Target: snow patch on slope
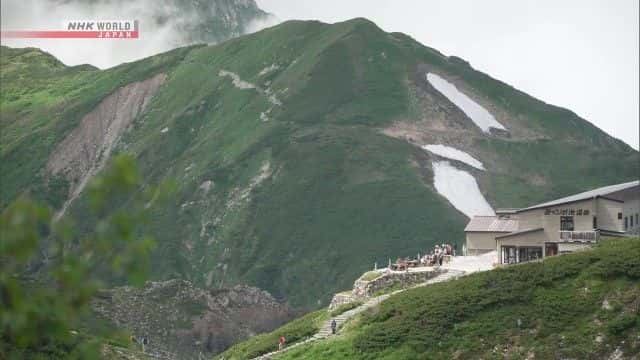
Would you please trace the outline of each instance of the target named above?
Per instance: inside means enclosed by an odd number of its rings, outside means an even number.
[[[445,145],[439,144],[431,144],[422,146],[423,149],[435,154],[449,159],[456,160],[463,162],[467,164],[480,170],[486,170],[481,162],[465,152]]]
[[[454,84],[452,84],[438,75],[429,72],[426,76],[429,83],[461,110],[479,127],[486,133],[490,133],[490,128],[494,128],[503,130],[507,130],[504,126],[497,121],[493,115],[480,105],[463,93],[458,90]]]
[[[278,99],[275,93],[268,87],[264,89],[252,83],[242,80],[239,75],[233,72],[225,70],[220,70],[218,74],[221,77],[227,77],[231,78],[234,86],[239,89],[246,90],[255,90],[266,98],[272,105],[267,111],[260,114],[260,121],[268,121],[268,114],[270,113],[274,106],[282,106],[282,102]],[[277,66],[273,69],[277,69]],[[260,74],[262,75],[262,70]],[[265,68],[264,70],[269,68]]]
[[[220,70],[218,75],[221,77],[227,77],[231,78],[234,86],[239,89],[245,90],[249,90],[253,89],[257,91],[261,94],[265,96],[269,102],[273,105],[281,106],[282,102],[278,99],[272,89],[268,87],[264,89],[254,84],[241,79],[239,75],[233,72],[225,70]]]
[[[266,93],[267,98],[272,105],[281,106],[282,104],[281,102],[271,90],[272,89],[268,88],[264,90],[265,95]]]
[[[259,72],[259,76],[262,76],[267,74],[278,69],[279,69],[279,65],[275,64],[273,64],[269,66],[264,68]]]
[[[231,192],[230,197],[227,203],[227,208],[230,209],[235,207],[243,201],[249,198],[252,191],[266,179],[271,176],[272,172],[271,165],[269,161],[262,162],[262,164],[257,175],[252,178],[246,188],[235,187]]]
[[[230,77],[234,86],[240,89],[255,89],[256,85],[253,84],[245,81],[240,78],[238,74],[228,71],[224,70],[220,70],[219,72],[219,76],[224,77]]]
[[[493,210],[482,194],[474,177],[466,171],[460,170],[451,165],[448,161],[438,161],[433,163],[434,177],[434,186],[439,194],[443,196],[457,209],[470,218],[476,215],[495,215]]]

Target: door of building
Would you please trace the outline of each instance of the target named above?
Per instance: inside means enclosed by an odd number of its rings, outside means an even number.
[[[545,246],[545,256],[554,256],[558,254],[558,244],[556,243],[546,243]]]

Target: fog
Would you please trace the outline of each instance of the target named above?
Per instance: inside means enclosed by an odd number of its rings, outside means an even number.
[[[140,39],[3,39],[2,44],[14,47],[38,47],[52,54],[68,65],[74,65],[88,63],[103,69],[127,62],[136,60],[200,41],[192,41],[184,31],[177,31],[203,22],[212,15],[194,11],[187,11],[183,8],[177,8],[172,0],[151,0],[133,1],[117,0],[105,1],[55,0],[1,0],[2,30],[63,30],[64,22],[70,20],[139,20],[140,28]],[[277,19],[270,17],[255,21],[247,25],[248,31],[252,32],[277,23]]]

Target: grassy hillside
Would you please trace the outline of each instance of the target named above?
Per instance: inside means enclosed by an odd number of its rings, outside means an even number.
[[[316,308],[327,303],[334,292],[349,287],[359,274],[391,257],[412,255],[444,241],[460,243],[467,218],[433,190],[432,156],[404,138],[384,135],[398,123],[416,125],[422,138],[461,147],[482,160],[488,171],[473,173],[493,206],[522,206],[598,186],[638,178],[640,154],[566,110],[547,105],[477,71],[458,58],[448,58],[402,34],[386,33],[367,20],[357,19],[331,25],[310,21],[292,21],[214,46],[188,47],[103,71],[87,67],[67,68],[39,50],[2,49],[1,143],[2,207],[24,193],[44,199],[57,209],[66,200],[71,179],[48,173],[45,166],[52,151],[102,100],[124,86],[164,72],[167,79],[121,139],[113,153],[128,152],[138,159],[146,184],[171,179],[177,184],[176,198],[162,209],[157,209],[147,229],[159,240],[152,262],[152,279],[184,278],[205,287],[243,283],[260,287],[297,307]],[[443,73],[496,112],[512,133],[508,135],[486,135],[425,84],[425,71]],[[87,198],[81,195],[68,211],[86,214]],[[93,220],[86,216],[79,227],[91,227]],[[451,128],[433,125],[442,118]]]
[[[19,195],[27,193],[38,199],[47,201],[56,209],[67,198],[67,181],[62,178],[50,179],[44,168],[48,157],[56,145],[79,123],[82,116],[89,112],[105,97],[121,86],[150,77],[156,73],[166,71],[193,48],[183,48],[134,63],[122,65],[105,71],[100,71],[88,65],[67,67],[48,54],[34,48],[14,49],[2,45],[0,49],[0,80],[2,87],[0,94],[0,127],[0,155],[2,159],[1,169],[0,206],[4,208]]]
[[[322,323],[328,319],[330,315],[327,309],[323,308],[309,313],[288,323],[274,331],[257,335],[243,342],[238,343],[222,353],[217,355],[214,359],[250,359],[276,350],[280,335],[284,336],[288,344],[292,344],[310,337],[318,331],[322,325]]]
[[[558,358],[603,359],[616,352],[626,358],[632,358],[640,353],[640,239],[605,240],[594,250],[546,259],[542,262],[519,265],[467,276],[461,279],[414,289],[392,297],[345,327],[343,333],[333,339],[294,349],[284,354],[278,359],[333,359],[338,358],[361,359],[545,359]],[[226,359],[241,359],[250,357],[261,346],[257,338],[236,345],[221,355]],[[273,332],[277,334],[286,332],[286,326]]]

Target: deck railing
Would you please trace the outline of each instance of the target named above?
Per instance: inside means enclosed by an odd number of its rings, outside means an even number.
[[[560,241],[569,242],[579,242],[594,243],[599,241],[599,231],[594,230],[592,231],[559,231],[559,235]]]

